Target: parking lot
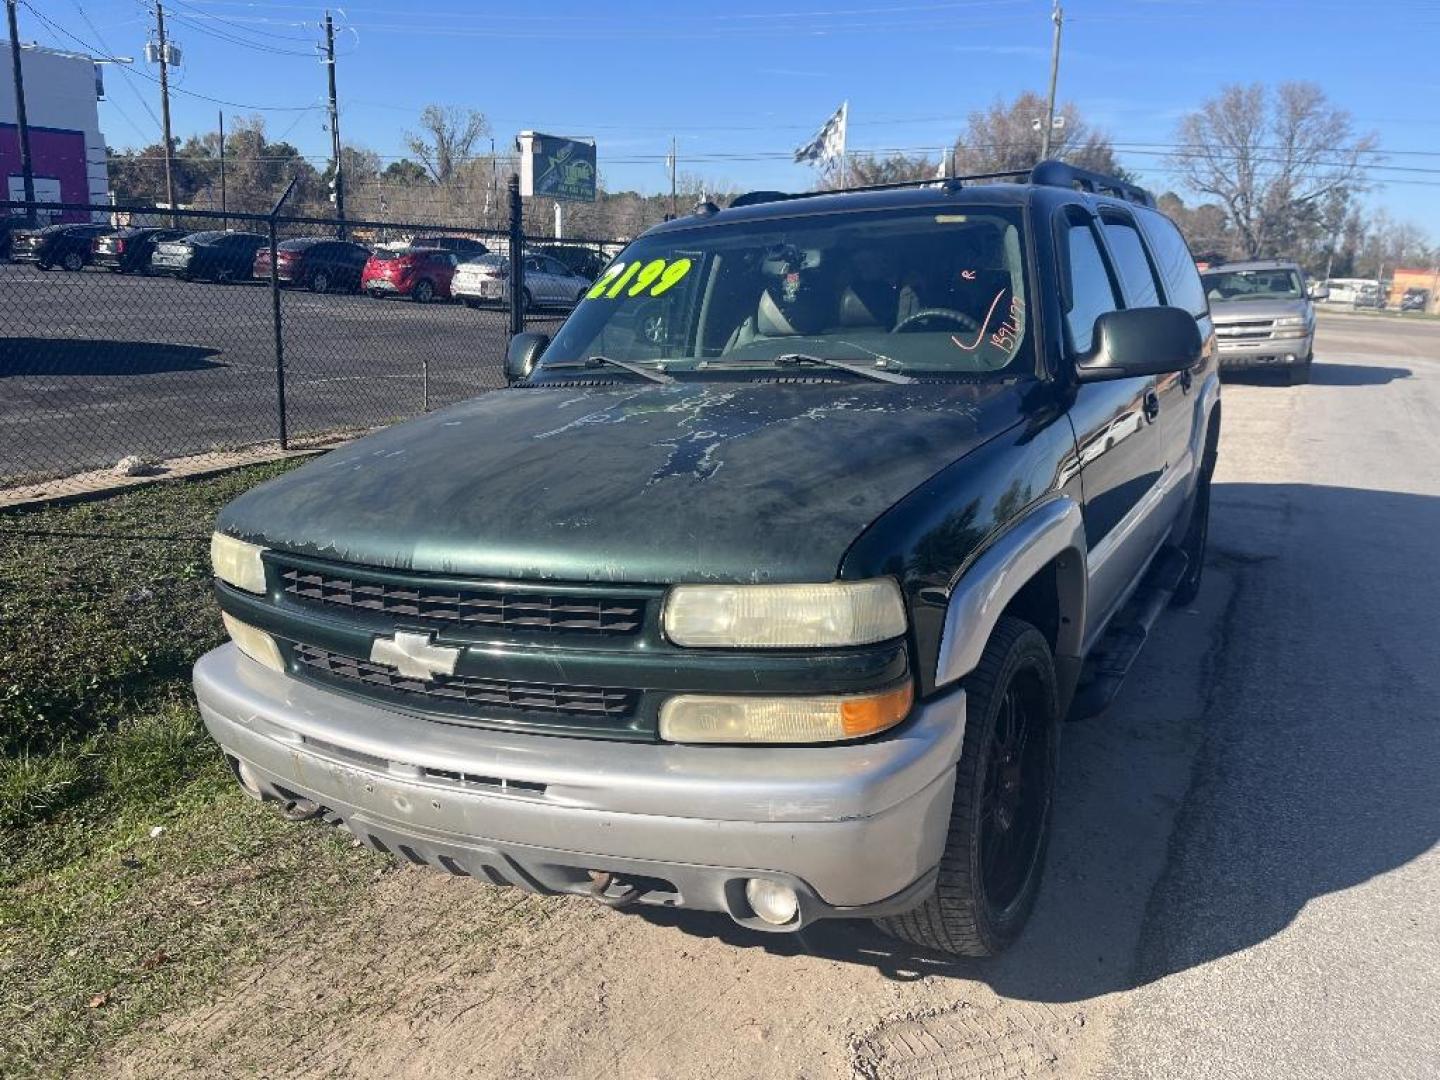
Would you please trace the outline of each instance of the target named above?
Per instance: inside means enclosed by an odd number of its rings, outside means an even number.
[[[827,922],[796,936],[751,933],[718,916],[648,910],[624,915],[577,898],[539,900],[410,867],[383,876],[316,940],[278,943],[270,965],[232,971],[216,993],[146,1030],[103,1064],[116,1075],[703,1076],[1030,1078],[1431,1077],[1440,1054],[1440,855],[1438,668],[1431,627],[1440,592],[1434,549],[1440,530],[1440,325],[1323,315],[1312,385],[1290,388],[1258,379],[1228,382],[1206,583],[1195,606],[1165,615],[1111,712],[1065,730],[1054,840],[1036,917],[1017,948],[994,962],[963,962],[904,946],[861,923]]]
[[[0,486],[111,465],[126,455],[162,458],[234,448],[279,438],[272,292],[261,283],[228,286],[103,272],[42,271],[30,265],[0,263],[0,290],[7,298],[0,320]],[[451,403],[503,384],[502,365],[508,327],[506,311],[287,290],[281,293],[288,433],[291,439],[379,424]],[[555,315],[540,315],[538,323],[554,322]]]

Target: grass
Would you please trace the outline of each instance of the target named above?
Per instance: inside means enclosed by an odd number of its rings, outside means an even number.
[[[222,639],[208,570],[208,536],[217,509],[251,485],[295,466],[282,461],[206,479],[151,485],[94,502],[0,515],[0,1063],[5,1076],[59,1076],[76,1072],[101,1049],[140,1023],[188,999],[232,967],[258,961],[275,940],[322,919],[384,866],[333,831],[290,824],[241,794],[200,724],[189,690],[189,669],[196,656]]]

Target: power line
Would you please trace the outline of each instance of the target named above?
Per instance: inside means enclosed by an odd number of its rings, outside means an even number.
[[[228,100],[177,87],[173,92],[228,107],[259,112],[303,112],[312,110],[315,105],[299,106],[275,106],[252,104]],[[106,50],[98,48],[55,23],[39,12],[26,0],[17,0],[32,14],[53,30],[79,45],[91,55],[116,63],[122,62]],[[134,74],[158,84],[159,80],[147,72],[135,70]]]
[[[312,59],[314,54],[252,41],[206,26],[198,20],[172,11],[171,18],[185,25],[196,32],[233,45],[270,55],[281,56],[298,57]]]

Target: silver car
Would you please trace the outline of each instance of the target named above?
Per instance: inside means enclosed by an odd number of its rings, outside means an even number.
[[[526,255],[524,261],[523,303],[526,310],[532,307],[571,308],[580,301],[593,284],[589,279],[576,275],[557,260],[544,255]],[[452,282],[452,294],[468,306],[486,303],[509,304],[511,276],[508,256],[487,254],[461,264]]]
[[[1292,384],[1308,382],[1312,365],[1315,328],[1314,300],[1324,299],[1328,292],[1321,285],[1306,287],[1302,271],[1295,263],[1283,261],[1252,261],[1231,263],[1209,268],[1202,275],[1216,332],[1221,369],[1273,367],[1286,371]]]

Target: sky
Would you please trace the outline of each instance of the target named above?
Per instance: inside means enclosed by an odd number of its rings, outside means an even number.
[[[357,0],[335,9],[341,134],[391,160],[404,154],[404,133],[428,102],[482,110],[502,150],[521,129],[596,138],[601,175],[608,190],[668,191],[665,157],[675,137],[680,169],[738,189],[810,187],[815,175],[790,158],[844,99],[850,103],[849,149],[940,153],[972,112],[1027,89],[1045,92],[1051,43],[1050,0],[727,0],[723,3],[549,0],[545,3]],[[1176,186],[1163,161],[1179,120],[1228,82],[1312,80],[1380,142],[1386,159],[1367,174],[1375,185],[1366,202],[1440,237],[1440,0],[1066,0],[1058,96],[1111,136],[1122,162],[1158,193]],[[306,0],[165,0],[167,31],[185,54],[172,88],[172,125],[177,138],[215,128],[219,98],[228,116],[262,112],[270,137],[288,139],[322,166],[330,151],[325,121],[325,70],[315,55],[325,9]],[[139,146],[159,140],[159,86],[141,75],[154,5],[136,0],[21,0],[21,40],[136,59],[135,70],[110,67],[100,121],[111,146]]]

